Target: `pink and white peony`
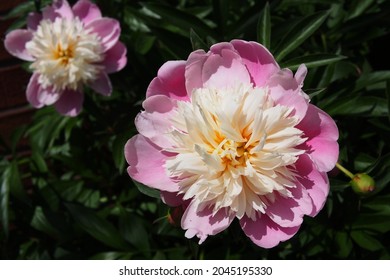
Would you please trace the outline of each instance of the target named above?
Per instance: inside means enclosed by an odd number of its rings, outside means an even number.
[[[87,85],[102,95],[111,95],[112,87],[108,74],[121,70],[127,64],[126,47],[119,41],[120,31],[119,22],[114,19],[102,17],[100,9],[88,0],[79,0],[72,8],[66,0],[55,0],[53,4],[44,8],[42,14],[31,13],[27,20],[28,28],[15,30],[6,35],[5,46],[9,53],[21,59],[32,62],[30,67],[34,72],[29,82],[26,94],[29,102],[36,108],[54,104],[58,112],[64,115],[73,116],[77,115],[81,110],[83,101],[83,86]]]
[[[333,120],[324,112],[309,102],[309,97],[301,90],[307,70],[303,64],[294,75],[289,69],[281,69],[268,50],[258,43],[234,40],[229,43],[214,44],[206,54],[203,50],[193,51],[186,61],[169,61],[161,67],[156,78],[149,85],[143,105],[144,110],[137,116],[135,123],[139,134],[130,139],[125,146],[125,156],[129,165],[128,172],[133,179],[150,187],[160,190],[163,201],[170,206],[181,206],[186,209],[180,222],[187,238],[198,237],[201,244],[209,235],[214,235],[226,229],[235,218],[239,219],[243,231],[258,246],[269,248],[292,237],[298,230],[305,215],[314,216],[322,209],[329,191],[329,184],[326,172],[334,167],[338,157],[338,130]]]

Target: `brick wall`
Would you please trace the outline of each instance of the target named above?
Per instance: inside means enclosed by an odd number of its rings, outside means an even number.
[[[15,128],[30,121],[33,110],[27,103],[25,95],[26,86],[27,86],[30,74],[21,68],[21,61],[11,56],[4,48],[3,41],[7,30],[14,20],[10,19],[11,20],[0,20],[0,36],[1,40],[0,49],[0,136],[5,142],[8,147],[11,141],[10,137]],[[21,0],[0,0],[0,16],[7,14],[8,11],[17,5],[25,1]],[[0,155],[4,154],[5,148],[0,144]]]

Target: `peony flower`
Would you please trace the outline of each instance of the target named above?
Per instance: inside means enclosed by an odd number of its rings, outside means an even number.
[[[55,0],[52,6],[48,6],[42,10],[42,14],[32,13],[28,16],[27,23],[28,28],[15,30],[6,35],[5,42],[5,48],[13,55],[21,59],[32,62],[30,68],[34,71],[27,88],[27,99],[33,107],[38,108],[53,104],[58,112],[63,115],[74,116],[80,112],[83,101],[83,85],[87,85],[99,93],[106,96],[110,95],[112,91],[111,83],[107,74],[121,70],[126,64],[126,47],[119,41],[120,29],[118,21],[114,19],[102,17],[99,8],[88,0],[80,0],[72,7],[64,0]]]
[[[214,235],[226,229],[234,219],[238,219],[245,234],[258,246],[269,248],[292,237],[298,230],[305,214],[314,217],[324,205],[329,189],[327,172],[335,166],[338,156],[338,130],[333,120],[324,112],[309,102],[309,98],[301,89],[308,69],[302,64],[294,75],[289,69],[280,69],[270,52],[259,43],[234,40],[229,43],[219,43],[212,46],[209,52],[198,50],[191,53],[186,61],[169,61],[162,66],[148,87],[143,105],[144,110],[136,116],[135,124],[139,133],[130,139],[125,146],[125,155],[129,166],[128,173],[134,180],[161,191],[162,201],[171,206],[181,206],[186,209],[180,222],[187,238],[198,237],[200,245],[209,235]]]

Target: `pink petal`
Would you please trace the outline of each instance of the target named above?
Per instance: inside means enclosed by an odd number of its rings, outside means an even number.
[[[110,80],[108,76],[105,72],[102,72],[96,79],[89,84],[89,86],[97,92],[105,96],[107,96],[111,95],[112,89],[111,81]]]
[[[39,24],[42,19],[42,14],[34,12],[30,12],[27,18],[27,25],[30,30],[36,31]]]
[[[312,211],[308,215],[314,217],[323,207],[326,201],[327,196],[329,192],[329,184],[327,176],[325,172],[319,172],[316,168],[309,156],[304,154],[305,155],[301,155],[295,165],[297,171],[300,176],[298,179],[299,183],[305,188],[312,201],[313,207]]]
[[[152,142],[157,145],[164,148],[172,147],[172,143],[164,136],[168,133],[172,131],[172,126],[171,122],[169,118],[172,112],[176,105],[174,101],[168,97],[164,95],[156,95],[147,98],[143,103],[143,106],[145,110],[137,115],[135,122],[136,127],[139,133],[148,138]]]
[[[183,195],[176,192],[172,193],[174,192],[161,191],[160,194],[162,201],[166,204],[171,207],[176,207],[185,204],[185,203],[183,200]]]
[[[289,69],[283,69],[276,73],[269,79],[268,84],[270,95],[276,104],[284,105],[285,106],[294,108],[292,114],[296,116],[298,120],[302,120],[305,116],[308,108],[308,101],[300,92],[300,88],[297,82],[292,73]]]
[[[45,105],[51,105],[58,101],[60,99],[61,93],[55,91],[54,92],[52,87],[44,88],[40,87],[37,94],[37,98],[39,102]]]
[[[248,72],[239,55],[235,51],[228,49],[223,49],[220,54],[216,54],[210,55],[203,65],[202,73],[203,85],[207,87],[221,88],[233,86],[239,84],[250,84],[250,77]]]
[[[185,78],[184,74],[185,68],[185,61],[169,61],[164,63],[158,71],[157,77],[153,79],[148,88],[146,93],[146,97],[150,97],[156,95],[165,95],[173,99],[182,100],[189,100],[185,86]]]
[[[257,245],[264,248],[271,248],[276,246],[281,242],[289,239],[296,234],[299,229],[299,226],[291,227],[282,227],[273,222],[269,217],[265,215],[257,216],[256,222],[245,216],[240,220],[241,226],[246,235]]]
[[[7,34],[4,43],[6,50],[11,54],[23,60],[30,61],[34,61],[35,59],[30,55],[26,49],[26,43],[27,43],[32,40],[33,36],[33,32],[29,30],[16,29],[18,30],[14,30]]]
[[[201,88],[203,87],[202,72],[203,66],[208,57],[208,55],[202,50],[199,50],[192,52],[189,56],[186,63],[185,70],[185,83],[186,91],[190,97],[194,89]]]
[[[85,24],[87,24],[94,20],[99,19],[102,17],[101,12],[97,5],[96,5],[88,0],[79,0],[73,7],[73,12],[75,17],[77,17]]]
[[[195,202],[191,202],[187,208],[182,218],[181,226],[186,231],[185,236],[190,239],[196,235],[199,239],[199,244],[204,242],[208,235],[214,235],[220,233],[228,227],[235,217],[234,213],[228,213],[228,209],[221,209],[213,216],[211,207],[206,208],[199,212],[197,210],[197,206]]]
[[[60,99],[54,104],[55,107],[58,112],[63,115],[73,117],[79,114],[81,110],[84,98],[84,94],[81,92],[68,89],[66,89],[61,95]]]
[[[128,141],[125,146],[125,157],[129,165],[130,165],[127,170],[129,175],[135,180],[146,185],[159,190],[171,192],[179,192],[179,185],[169,177],[164,167],[165,161],[170,157],[174,156],[176,154],[164,151],[158,146],[157,146],[144,136],[137,134]]]
[[[250,77],[247,69],[243,63],[238,53],[233,48],[231,44],[227,43],[220,43],[213,46],[207,54],[201,50],[191,53],[188,58],[185,72],[187,92],[191,94],[194,89],[205,87],[209,87],[222,88],[236,85],[241,83],[246,84],[250,84]]]
[[[235,51],[235,50],[232,44],[228,42],[220,42],[215,44],[210,47],[210,52],[208,54],[212,53],[218,55],[222,56],[222,52],[226,50]]]
[[[332,118],[327,114],[315,106],[310,104],[305,118],[298,124],[297,128],[301,129],[309,139],[300,147],[307,150],[314,162],[317,166],[319,171],[327,172],[333,169],[337,161],[339,153],[339,149],[337,141],[338,137],[338,129]]]
[[[290,227],[299,226],[303,222],[303,218],[304,214],[310,214],[313,208],[311,199],[308,195],[305,189],[298,185],[294,188],[288,189],[292,192],[292,197],[283,197],[277,194],[275,202],[267,206],[266,211],[266,215],[268,215],[271,220],[280,226],[285,227]]]
[[[86,25],[86,29],[91,31],[89,32],[92,33],[97,33],[101,41],[103,47],[103,51],[106,51],[113,47],[117,42],[119,38],[121,29],[118,21],[114,19],[108,18],[100,18],[102,19],[97,19],[93,21]]]
[[[42,11],[43,17],[43,19],[48,19],[52,21],[53,21],[58,17],[65,18],[71,20],[74,18],[73,12],[69,4],[66,0],[55,0],[51,6],[49,6],[45,7]]]
[[[300,88],[301,87],[303,86],[303,82],[307,74],[307,66],[306,68],[305,64],[301,64],[297,70],[294,76],[294,77],[296,81]]]
[[[240,55],[250,74],[251,80],[255,86],[261,87],[265,85],[270,77],[280,69],[277,63],[272,55],[265,47],[260,44],[256,42],[249,42],[241,40],[232,40],[231,43],[235,49]]]
[[[29,102],[32,106],[36,108],[40,108],[44,106],[44,104],[43,103],[39,101],[37,96],[40,89],[40,84],[39,86],[38,79],[39,75],[36,73],[34,73],[30,79],[28,86],[27,85],[26,97]]]
[[[120,70],[125,66],[127,62],[127,58],[126,56],[127,50],[125,46],[122,42],[118,41],[116,44],[105,53],[105,57],[103,62],[102,63],[105,67],[106,74],[107,73],[111,73],[116,72]]]

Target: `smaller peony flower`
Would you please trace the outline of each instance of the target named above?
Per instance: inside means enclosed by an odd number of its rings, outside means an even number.
[[[5,39],[5,48],[13,55],[21,59],[32,62],[30,66],[33,73],[27,88],[27,99],[33,107],[38,108],[52,104],[61,115],[76,116],[81,110],[84,97],[83,92],[84,85],[88,85],[97,92],[106,96],[111,95],[112,87],[108,74],[121,70],[127,64],[126,49],[123,43],[119,41],[120,29],[118,21],[114,19],[102,17],[100,9],[88,0],[79,0],[72,8],[66,0],[55,0],[53,4],[44,8],[42,14],[32,13],[27,18],[27,29],[20,29],[10,32]]]
[[[210,235],[214,235],[226,229],[234,219],[238,219],[245,234],[258,246],[270,248],[294,236],[303,221],[304,215],[315,216],[323,207],[329,191],[328,172],[335,166],[338,156],[338,129],[330,116],[309,102],[309,97],[301,90],[308,69],[302,64],[294,75],[289,69],[280,69],[270,52],[259,43],[240,40],[214,44],[207,53],[200,49],[191,53],[186,61],[169,61],[162,66],[148,87],[143,105],[144,110],[136,118],[135,123],[139,134],[130,139],[125,146],[125,155],[129,166],[128,173],[134,180],[161,191],[162,200],[170,206],[185,209],[180,222],[187,238],[198,237],[201,244]]]

